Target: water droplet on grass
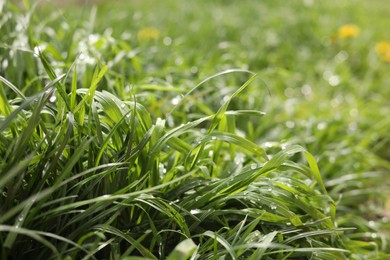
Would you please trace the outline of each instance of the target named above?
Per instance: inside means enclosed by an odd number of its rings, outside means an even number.
[[[302,86],[301,88],[301,92],[305,97],[306,95],[306,97],[311,95],[312,94],[312,90],[310,85],[306,84]]]
[[[287,121],[285,124],[287,128],[291,128],[290,129],[295,127],[295,122],[293,121]]]
[[[349,113],[351,117],[358,117],[359,115],[359,110],[355,108],[354,108],[350,110]]]
[[[22,222],[24,219],[24,215],[19,215],[18,220],[20,222]]]
[[[183,64],[184,60],[182,57],[177,57],[175,60],[175,65],[179,66]]]
[[[198,209],[194,209],[189,212],[192,214],[198,214],[202,212]]]
[[[327,127],[327,123],[325,122],[321,122],[317,125],[317,129],[319,130],[323,130]]]
[[[180,102],[181,101],[181,97],[179,96],[174,97],[171,101],[172,105],[178,105]]]
[[[171,205],[175,205],[174,204],[179,202],[178,198],[177,200],[172,201],[167,204]]]
[[[195,74],[196,73],[200,70],[198,68],[194,66],[195,67],[191,67],[190,72],[191,70],[191,73]]]
[[[169,37],[165,37],[163,40],[164,45],[168,46],[172,44],[172,39]]]
[[[335,86],[339,85],[341,81],[340,77],[336,75],[333,75],[329,77],[328,81],[331,86]]]

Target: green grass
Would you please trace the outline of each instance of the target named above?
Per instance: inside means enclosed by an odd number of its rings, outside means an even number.
[[[389,194],[390,145],[389,94],[389,64],[381,60],[375,50],[376,43],[388,39],[387,1],[339,1],[335,2],[297,1],[289,3],[242,1],[200,1],[184,3],[177,1],[115,1],[98,5],[64,6],[60,9],[46,2],[26,1],[18,5],[10,1],[0,5],[0,223],[1,259],[323,259],[387,259],[390,253]],[[362,32],[354,38],[344,39],[337,37],[338,27],[350,23],[358,25]],[[149,39],[136,34],[149,29]]]

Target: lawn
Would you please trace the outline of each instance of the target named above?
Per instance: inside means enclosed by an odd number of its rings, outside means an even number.
[[[389,2],[385,0],[293,1],[207,0],[123,1],[34,1],[0,1],[0,259],[170,259],[390,259],[390,72]]]

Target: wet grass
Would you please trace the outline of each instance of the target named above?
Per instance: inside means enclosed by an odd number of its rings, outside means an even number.
[[[149,1],[112,2],[108,4],[56,7],[49,4],[24,2],[24,7],[9,1],[1,5],[0,32],[0,235],[2,259],[46,258],[71,259],[248,259],[387,259],[389,252],[389,215],[388,196],[390,159],[388,65],[383,50],[378,52],[377,43],[387,40],[389,22],[384,13],[388,2],[340,1],[333,3],[302,1],[287,4],[222,1],[183,3],[174,0],[161,2]],[[352,23],[357,29],[346,33],[338,28]]]

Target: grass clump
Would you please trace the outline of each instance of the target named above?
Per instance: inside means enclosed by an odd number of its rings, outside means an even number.
[[[311,16],[290,14],[300,6],[292,3],[289,8],[275,4],[240,2],[239,6],[205,1],[186,5],[173,1],[157,4],[132,2],[128,5],[105,6],[77,11],[72,7],[51,13],[53,9],[24,1],[24,9],[9,1],[0,7],[4,15],[1,21],[0,120],[0,233],[2,259],[43,258],[74,259],[312,259],[352,259],[385,258],[389,252],[385,178],[389,168],[387,145],[389,121],[382,116],[389,110],[382,106],[387,90],[380,87],[389,80],[382,60],[372,52],[363,57],[367,46],[354,40],[361,36],[363,42],[374,35],[360,34],[344,39],[334,36],[339,27],[333,22],[334,31],[323,27],[324,19],[317,20],[323,7],[334,15],[339,11],[338,6],[305,2]],[[179,17],[164,19],[164,8],[176,9]],[[258,26],[245,19],[262,13],[262,25]],[[279,20],[282,15],[290,20],[289,26],[282,26]],[[130,17],[135,22],[124,27],[122,17]],[[186,29],[175,19],[188,21]],[[282,42],[279,37],[285,33],[288,39]],[[367,23],[363,18],[355,18],[356,22]],[[355,89],[356,82],[360,82],[360,90]],[[115,16],[100,14],[117,12]],[[142,29],[136,22],[146,24]]]

